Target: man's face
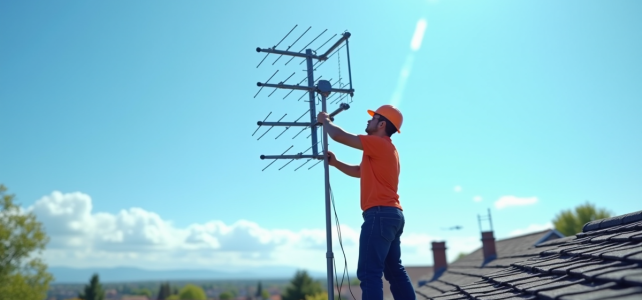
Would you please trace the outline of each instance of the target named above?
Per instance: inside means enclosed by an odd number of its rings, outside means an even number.
[[[365,130],[366,133],[370,135],[374,134],[377,130],[377,126],[380,121],[379,120],[379,116],[378,114],[374,114],[374,116],[367,122],[367,126]]]

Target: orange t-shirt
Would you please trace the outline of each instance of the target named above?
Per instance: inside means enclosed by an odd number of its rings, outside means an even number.
[[[396,148],[389,137],[384,137],[365,135],[359,135],[363,148],[363,154],[360,166],[361,202],[361,207],[363,211],[375,206],[390,206],[402,209],[397,192],[398,188],[398,182],[400,171],[399,157]]]

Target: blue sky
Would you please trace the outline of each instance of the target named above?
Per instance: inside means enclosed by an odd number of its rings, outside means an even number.
[[[558,211],[589,201],[618,215],[638,210],[642,192],[642,22],[640,1],[414,1],[328,2],[305,6],[299,1],[215,2],[126,1],[4,2],[0,3],[0,179],[27,209],[33,209],[46,224],[52,238],[46,257],[50,265],[83,267],[118,265],[158,268],[243,268],[265,265],[296,265],[325,270],[325,225],[323,167],[294,169],[303,162],[294,162],[279,172],[284,160],[261,172],[269,162],[259,160],[260,154],[279,154],[292,145],[291,154],[309,148],[310,140],[293,128],[275,140],[282,129],[274,128],[259,141],[252,136],[257,122],[272,112],[270,120],[294,121],[309,108],[297,92],[284,99],[287,92],[264,89],[255,99],[257,81],[266,81],[277,69],[276,82],[295,72],[289,83],[305,78],[304,65],[271,56],[257,69],[263,56],[254,49],[272,47],[296,24],[297,28],[278,48],[285,49],[308,27],[312,29],[291,49],[298,51],[322,31],[328,29],[311,47],[316,48],[332,35],[350,31],[350,60],[355,95],[350,109],[336,117],[336,123],[350,132],[363,133],[368,116],[366,110],[390,103],[397,104],[405,117],[401,135],[392,136],[401,158],[400,196],[406,218],[404,260],[409,265],[431,264],[430,240],[447,240],[449,258],[480,246],[477,216],[491,209],[497,238],[545,228]],[[358,181],[332,169],[330,176],[340,221],[345,228],[349,265],[356,271],[356,244],[361,222]],[[344,51],[316,71],[325,78],[348,78]],[[358,164],[361,152],[330,141],[330,149],[346,162]],[[419,47],[410,48],[418,24],[426,24]],[[459,232],[442,230],[457,225],[464,226]]]

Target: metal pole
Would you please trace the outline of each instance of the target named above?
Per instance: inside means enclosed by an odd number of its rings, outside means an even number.
[[[311,123],[316,125],[316,106],[315,99],[314,80],[313,68],[312,57],[312,50],[307,48],[306,52],[307,58],[306,57],[307,63],[308,87],[312,89],[309,91],[310,113]],[[313,144],[312,151],[314,156],[318,155],[317,138],[317,130],[316,126],[312,126],[311,129],[312,146]]]
[[[333,279],[333,260],[332,243],[331,220],[331,207],[329,175],[329,167],[328,156],[325,154],[328,150],[328,136],[327,131],[323,128],[324,172],[325,179],[326,221],[327,254],[326,252],[327,262],[327,278],[328,296],[328,300],[334,300]],[[322,111],[326,111],[326,96],[322,94]]]

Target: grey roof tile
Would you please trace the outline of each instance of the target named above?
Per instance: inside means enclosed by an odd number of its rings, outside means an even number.
[[[535,247],[540,248],[541,248],[563,244],[573,241],[577,239],[577,236],[568,236],[566,237],[565,237],[548,241],[540,244]]]
[[[483,292],[479,292],[469,293],[466,291],[462,291],[470,297],[477,298],[484,296],[487,297],[496,295],[501,294],[503,294],[512,290],[512,288],[508,287],[499,287],[491,291]]]
[[[553,274],[562,275],[568,274],[569,270],[584,267],[601,263],[605,262],[604,261],[600,259],[588,258],[577,260],[574,264],[561,266],[556,266],[549,271]]]
[[[441,281],[446,282],[459,286],[469,284],[480,281],[481,279],[480,277],[460,274],[456,274],[449,271],[448,271],[442,275],[439,279]]]
[[[602,258],[606,259],[617,260],[624,260],[626,257],[634,255],[640,253],[642,253],[642,246],[638,246],[636,247],[631,247],[627,249],[617,250],[605,252],[602,254]]]
[[[564,296],[559,299],[562,300],[592,300],[611,299],[612,297],[625,296],[634,294],[638,294],[638,297],[642,297],[640,294],[642,294],[642,287],[628,287],[630,288],[612,289],[608,289],[579,294]]]
[[[592,221],[585,224],[583,228],[583,232],[585,232],[594,231],[600,229],[600,223],[604,220],[594,220],[596,221]]]
[[[642,275],[628,275],[623,278],[623,282],[624,282],[631,285],[642,286]]]
[[[623,280],[626,276],[638,275],[642,275],[642,268],[638,267],[639,268],[629,269],[625,269],[613,272],[598,275],[594,278],[598,280],[611,281],[619,281]]]
[[[482,300],[505,300],[518,297],[524,295],[523,293],[517,292],[505,291],[505,292],[497,294],[489,295],[481,295],[477,297],[477,299]],[[517,298],[520,299],[525,299],[523,298]]]
[[[619,265],[615,265],[607,268],[591,270],[592,271],[585,272],[581,275],[585,278],[589,280],[593,280],[596,276],[612,272],[615,272],[629,269],[638,268],[639,268],[639,265],[635,264],[629,264],[623,263]]]
[[[442,294],[442,292],[433,288],[429,286],[424,285],[424,286],[415,289],[416,294],[417,293],[423,295],[426,297],[428,297],[437,296]]]
[[[559,254],[565,254],[573,252],[574,253],[580,253],[583,251],[589,251],[592,249],[606,246],[613,245],[612,243],[603,243],[599,244],[587,243],[576,243],[574,244],[564,245],[559,247],[555,249],[550,249],[541,253],[546,255]]]
[[[507,283],[534,277],[539,277],[542,275],[538,273],[520,273],[514,275],[502,277],[497,277],[490,279],[492,282],[501,283]]]
[[[612,238],[611,241],[618,242],[634,241],[638,241],[642,240],[642,232],[637,231],[633,231],[631,232],[627,232],[621,233],[618,235]]]
[[[642,222],[642,211],[637,211],[639,212],[635,212],[623,215],[623,223],[632,223],[636,222],[637,223],[642,224],[641,220]]]
[[[609,252],[625,250],[632,249],[638,249],[642,248],[641,243],[637,242],[627,242],[623,243],[609,243],[612,245],[610,246],[599,249],[595,249],[590,251],[584,252],[580,255],[585,256],[590,256],[594,257],[599,258],[605,253]]]
[[[504,268],[509,267],[514,263],[521,262],[527,260],[527,258],[525,257],[514,257],[510,258],[506,258],[498,259],[494,260],[486,265],[484,266],[489,268],[494,267],[502,267]]]
[[[457,287],[443,282],[438,280],[439,281],[433,281],[427,284],[429,286],[435,289],[439,290],[443,292],[447,292],[458,289],[457,288]]]
[[[531,279],[523,280],[516,281],[508,283],[510,285],[514,288],[521,291],[525,291],[529,289],[532,289],[536,287],[551,284],[555,282],[567,281],[569,276],[560,276],[550,275],[543,277],[537,277],[536,280]]]
[[[558,297],[577,294],[590,293],[601,290],[606,289],[617,287],[617,284],[612,282],[608,282],[601,284],[589,284],[591,283],[576,284],[555,289],[551,290],[542,291],[538,293],[538,296],[543,299],[558,299]]]
[[[486,293],[490,292],[495,291],[500,288],[502,288],[502,286],[498,284],[494,284],[496,285],[490,285],[485,287],[475,288],[466,288],[461,290],[467,294],[478,293]]]
[[[511,296],[507,298],[503,298],[502,300],[526,300],[536,299],[538,298],[534,295],[525,294],[521,294],[516,296]]]
[[[599,243],[609,241],[613,238],[619,235],[621,235],[624,233],[620,232],[615,232],[615,233],[600,235],[592,237],[591,237],[590,241],[593,243]]]
[[[607,298],[609,300],[639,300],[641,299],[639,294],[634,294],[632,295],[628,295],[619,297],[615,297]]]
[[[501,270],[502,269],[488,268],[459,268],[455,269],[450,269],[449,271],[450,273],[466,275],[473,276],[477,276],[477,277],[488,274],[495,273],[495,271]]]
[[[572,268],[568,270],[568,273],[574,276],[582,276],[582,274],[595,270],[603,269],[622,264],[621,262],[617,261],[604,261],[598,264],[592,264],[588,265],[580,266],[576,268]]]
[[[462,294],[454,294],[452,295],[451,295],[443,297],[434,297],[430,299],[441,300],[460,300],[469,299],[466,295]]]
[[[592,221],[585,224],[583,228],[583,232],[594,231],[600,229],[604,229],[615,226],[628,224],[638,222],[642,220],[642,211],[639,211],[631,213],[610,218]]]
[[[642,253],[637,253],[639,254],[634,254],[626,257],[625,260],[634,262],[638,262],[638,263],[642,262]]]
[[[542,291],[551,290],[569,286],[572,286],[586,281],[582,278],[575,278],[567,277],[563,280],[553,280],[546,284],[542,285],[537,285],[530,287],[524,287],[522,291],[533,294],[537,292],[538,293]]]
[[[580,255],[585,256],[590,256],[594,254],[598,256],[599,258],[599,254],[605,251],[621,247],[620,246],[620,245],[616,243],[604,243],[600,244],[588,244],[591,246],[586,248],[576,249],[563,252],[566,254],[578,256]]]

